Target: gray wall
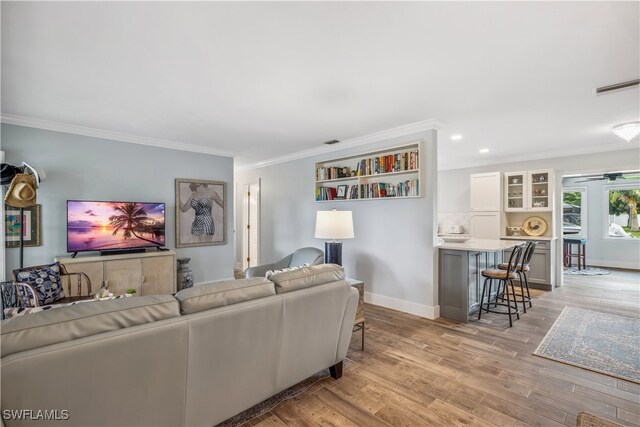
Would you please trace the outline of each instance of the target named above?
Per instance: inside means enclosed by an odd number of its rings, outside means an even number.
[[[238,194],[236,202],[237,210],[238,239],[242,238],[242,199],[240,193],[244,184],[261,181],[260,259],[263,263],[277,260],[299,247],[312,246],[324,249],[324,240],[314,238],[316,211],[321,210],[353,210],[355,239],[343,241],[343,264],[349,277],[364,280],[369,299],[376,297],[377,303],[427,315],[437,304],[437,288],[434,284],[434,261],[433,234],[436,214],[435,197],[437,173],[436,131],[429,131],[351,149],[236,173]],[[411,143],[423,140],[425,176],[423,186],[425,197],[414,199],[397,199],[317,203],[314,199],[315,162]],[[236,245],[236,261],[240,263],[242,246],[239,239]]]
[[[579,173],[599,173],[607,171],[636,170],[640,169],[640,148],[631,148],[626,150],[562,157],[521,162],[451,170],[440,171],[438,175],[438,213],[469,212],[469,175],[478,173],[498,171],[504,172],[551,168],[555,170],[557,174],[556,188],[558,192],[556,196],[557,206],[560,201],[561,176]],[[595,237],[587,246],[587,263],[591,262],[605,266],[631,268],[638,268],[640,242],[607,242]],[[595,210],[599,210],[602,205],[601,197],[589,197],[589,203]],[[556,220],[556,234],[561,235],[561,223]],[[558,254],[560,257],[562,247],[558,245]],[[602,221],[601,214],[598,220]]]
[[[222,181],[227,182],[227,245],[180,249],[176,251],[179,257],[190,257],[196,283],[233,276],[233,158],[181,151],[3,124],[1,138],[1,148],[6,154],[6,162],[18,165],[23,161],[44,168],[48,178],[38,190],[37,202],[42,205],[42,246],[24,249],[24,266],[48,263],[56,256],[66,254],[66,199],[141,201],[160,202],[166,203],[166,243],[168,248],[175,248],[175,178],[190,178]],[[18,249],[7,249],[6,254],[7,275],[18,266]]]

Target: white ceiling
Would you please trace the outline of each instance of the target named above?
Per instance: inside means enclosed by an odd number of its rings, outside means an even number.
[[[567,153],[637,146],[637,141],[626,145],[609,131],[613,125],[639,119],[640,112],[638,87],[596,97],[593,88],[640,77],[640,2],[630,2],[366,3],[307,3],[63,2],[2,2],[2,114],[37,119],[183,143],[235,154],[241,165],[315,148],[328,139],[347,139],[435,117],[447,125],[440,135],[440,165],[445,168]],[[465,138],[457,143],[448,138],[458,132]],[[490,148],[490,154],[478,155],[478,148]]]

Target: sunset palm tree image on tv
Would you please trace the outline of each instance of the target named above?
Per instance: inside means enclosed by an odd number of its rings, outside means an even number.
[[[103,251],[152,247],[165,246],[165,203],[127,202],[99,201],[86,201],[68,200],[67,205],[67,252],[96,251]]]

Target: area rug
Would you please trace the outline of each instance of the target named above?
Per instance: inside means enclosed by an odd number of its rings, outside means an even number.
[[[297,384],[248,409],[233,417],[217,425],[216,427],[233,427],[240,426],[248,422],[252,419],[260,416],[273,409],[280,404],[300,394],[308,389],[316,383],[330,376],[329,368],[319,372]],[[343,370],[356,364],[352,359],[344,358]]]
[[[597,416],[586,412],[581,412],[577,418],[576,427],[622,427],[621,425],[606,419]]]
[[[637,383],[640,382],[640,319],[631,317],[569,307],[566,306],[533,354],[542,357]]]
[[[565,267],[563,271],[564,274],[575,275],[596,276],[594,275],[607,275],[611,272],[603,268],[591,267],[582,268],[579,271],[577,266],[573,266],[571,267]]]

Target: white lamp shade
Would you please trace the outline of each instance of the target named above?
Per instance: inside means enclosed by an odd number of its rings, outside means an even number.
[[[315,234],[315,238],[338,240],[354,238],[353,220],[351,211],[339,211],[334,210],[330,211],[317,211]]]

